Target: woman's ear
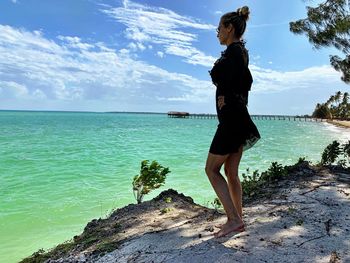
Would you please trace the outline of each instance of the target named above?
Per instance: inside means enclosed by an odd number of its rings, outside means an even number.
[[[227,28],[230,33],[233,32],[234,34],[234,30],[235,30],[232,24],[229,24]]]

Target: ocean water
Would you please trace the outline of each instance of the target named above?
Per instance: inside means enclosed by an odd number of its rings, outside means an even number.
[[[204,205],[213,200],[216,196],[204,172],[204,168],[209,146],[217,124],[217,119],[180,119],[168,118],[166,114],[96,113],[0,111],[0,263],[16,262],[41,248],[48,249],[81,233],[86,223],[95,218],[106,217],[113,208],[119,208],[131,203],[136,203],[132,190],[132,178],[139,173],[141,160],[156,160],[162,165],[168,167],[171,171],[166,180],[165,185],[146,196],[144,200],[150,200],[164,190],[172,188],[193,198],[195,202]],[[240,166],[241,173],[247,169],[265,171],[274,160],[284,165],[295,163],[299,157],[304,157],[313,162],[320,161],[323,148],[336,139],[344,142],[350,139],[350,129],[339,128],[326,123],[273,120],[254,120],[261,134],[262,138],[254,147],[244,152]]]

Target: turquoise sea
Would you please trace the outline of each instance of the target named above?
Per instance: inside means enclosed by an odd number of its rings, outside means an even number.
[[[190,196],[198,203],[204,205],[215,198],[215,194],[204,172],[206,156],[217,125],[217,119],[180,119],[168,118],[166,114],[98,113],[0,111],[0,263],[16,262],[41,248],[47,249],[65,241],[82,232],[85,225],[94,218],[105,217],[114,208],[119,208],[131,203],[136,203],[131,186],[132,178],[139,172],[141,160],[157,160],[161,165],[169,167],[171,171],[166,180],[166,185],[145,196],[145,200],[151,199],[167,188],[171,188]],[[324,147],[335,139],[343,141],[350,139],[350,129],[339,128],[326,123],[273,120],[254,120],[261,134],[262,138],[254,147],[244,152],[240,167],[241,174],[245,169],[265,171],[274,160],[284,165],[295,163],[301,155],[314,162],[319,161]]]

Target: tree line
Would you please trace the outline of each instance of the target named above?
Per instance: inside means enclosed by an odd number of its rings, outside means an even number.
[[[325,103],[318,103],[312,115],[312,117],[316,118],[337,119],[346,120],[350,120],[350,112],[349,93],[347,92],[341,93],[343,92],[337,91],[334,96],[333,94]]]

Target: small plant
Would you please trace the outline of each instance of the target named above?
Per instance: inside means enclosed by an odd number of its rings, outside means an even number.
[[[337,165],[341,166],[342,168],[346,168],[350,163],[350,139],[348,142],[341,145],[338,141],[334,141],[325,148],[322,154],[321,164],[324,165],[331,165],[337,161]]]
[[[335,162],[341,152],[340,143],[337,141],[333,141],[332,143],[327,146],[324,150],[322,154],[321,164],[325,165],[329,165]]]
[[[296,209],[292,207],[288,207],[288,213],[291,214],[295,212],[296,210]]]
[[[337,165],[338,165],[343,168],[346,168],[346,161],[347,160],[342,159],[338,160]]]
[[[298,161],[297,161],[296,165],[298,165],[302,163],[307,162],[306,159],[306,157],[299,157]]]
[[[304,223],[302,219],[298,219],[296,222],[296,225],[300,226],[304,224],[302,223]]]
[[[346,158],[347,157],[349,161],[350,159],[350,139],[347,143],[343,144],[343,152]]]
[[[164,185],[167,174],[170,173],[169,167],[168,169],[160,165],[158,162],[154,161],[149,165],[149,161],[144,159],[141,164],[140,174],[135,176],[132,183],[133,187],[134,195],[139,205],[142,202],[144,195],[148,194],[151,191],[158,188],[163,185]]]
[[[161,214],[164,214],[169,212],[173,209],[169,208],[164,208],[160,210]]]
[[[243,193],[246,195],[253,196],[259,189],[261,182],[259,179],[260,178],[258,170],[253,171],[253,175],[250,175],[250,171],[248,167],[246,170],[247,173],[242,173],[243,181],[241,182],[242,188]]]
[[[222,205],[219,199],[219,198],[216,197],[214,200],[214,201],[211,202],[211,204],[214,208],[216,211],[221,207],[222,207]]]
[[[272,162],[270,168],[269,166],[268,170],[262,173],[261,176],[262,179],[269,182],[277,180],[287,175],[287,171],[285,167],[282,166],[282,164],[278,164],[278,162]]]
[[[172,198],[171,197],[167,197],[163,200],[167,203],[171,203],[172,202]]]

